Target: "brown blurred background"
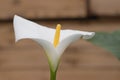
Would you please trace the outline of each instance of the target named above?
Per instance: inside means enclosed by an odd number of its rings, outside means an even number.
[[[36,43],[31,40],[23,40],[15,44],[13,27],[13,23],[12,20],[14,15],[16,14],[36,22],[43,25],[56,28],[54,27],[59,23],[63,25],[63,29],[69,28],[70,29],[84,30],[91,31],[102,31],[109,32],[120,29],[120,0],[32,0],[34,1],[26,0],[0,0],[0,54],[0,80],[49,80],[49,69],[46,56],[45,57],[44,52],[42,48]],[[80,40],[72,44],[67,48],[62,57],[57,76],[57,80],[120,80],[120,61],[117,60],[111,53],[84,40]]]

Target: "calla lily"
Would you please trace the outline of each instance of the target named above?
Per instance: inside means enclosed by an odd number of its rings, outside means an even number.
[[[34,40],[35,41],[42,46],[45,51],[50,66],[51,76],[55,77],[50,79],[53,80],[55,80],[56,72],[58,67],[59,61],[61,56],[65,50],[69,45],[70,44],[75,41],[81,39],[79,38],[88,39],[93,37],[95,33],[93,32],[89,32],[74,30],[60,30],[61,26],[62,25],[58,24],[56,30],[52,28],[49,28],[45,26],[40,25],[28,20],[23,18],[16,15],[14,17],[14,28],[16,41],[27,38],[30,39]]]

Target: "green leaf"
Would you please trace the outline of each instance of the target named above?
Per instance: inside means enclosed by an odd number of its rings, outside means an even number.
[[[96,32],[95,36],[92,38],[87,41],[89,41],[94,44],[104,48],[109,51],[113,53],[112,54],[118,58],[120,61],[120,31],[115,31],[110,33],[104,32]]]

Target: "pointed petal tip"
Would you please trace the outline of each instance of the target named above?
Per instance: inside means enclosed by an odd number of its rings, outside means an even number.
[[[23,20],[27,20],[22,17],[17,15],[14,15],[14,19],[13,17],[14,21]]]
[[[94,38],[95,32],[90,32],[90,34],[89,35],[85,35],[84,34],[83,39],[91,39],[93,36]]]
[[[15,15],[14,16],[13,21],[14,25],[16,22],[20,17],[21,16]]]
[[[20,16],[15,14],[14,17],[20,17]]]
[[[14,14],[14,19],[19,18],[21,16],[15,15]]]
[[[18,16],[18,14],[17,16],[15,13],[14,18]]]
[[[21,19],[23,17],[17,16],[19,15],[14,15],[13,22],[14,27],[13,25],[14,29],[15,37],[15,43],[22,39],[23,38],[18,37],[21,35],[18,35],[19,30],[19,26],[17,25],[20,25]]]

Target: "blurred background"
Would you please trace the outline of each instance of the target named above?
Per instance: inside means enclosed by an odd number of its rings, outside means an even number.
[[[26,0],[0,0],[0,80],[49,80],[49,69],[47,61],[47,59],[42,48],[36,43],[31,40],[23,40],[15,44],[15,41],[13,27],[13,16],[16,14],[25,18],[33,21],[39,24],[55,28],[56,24],[60,23],[62,25],[62,29],[74,29],[88,31],[98,31],[111,32],[115,30],[119,30],[120,28],[120,0],[32,0],[34,1]],[[120,80],[120,61],[109,52],[88,42],[84,40],[80,40],[70,45],[65,51],[61,59],[61,62],[59,67],[57,76],[57,80]]]

